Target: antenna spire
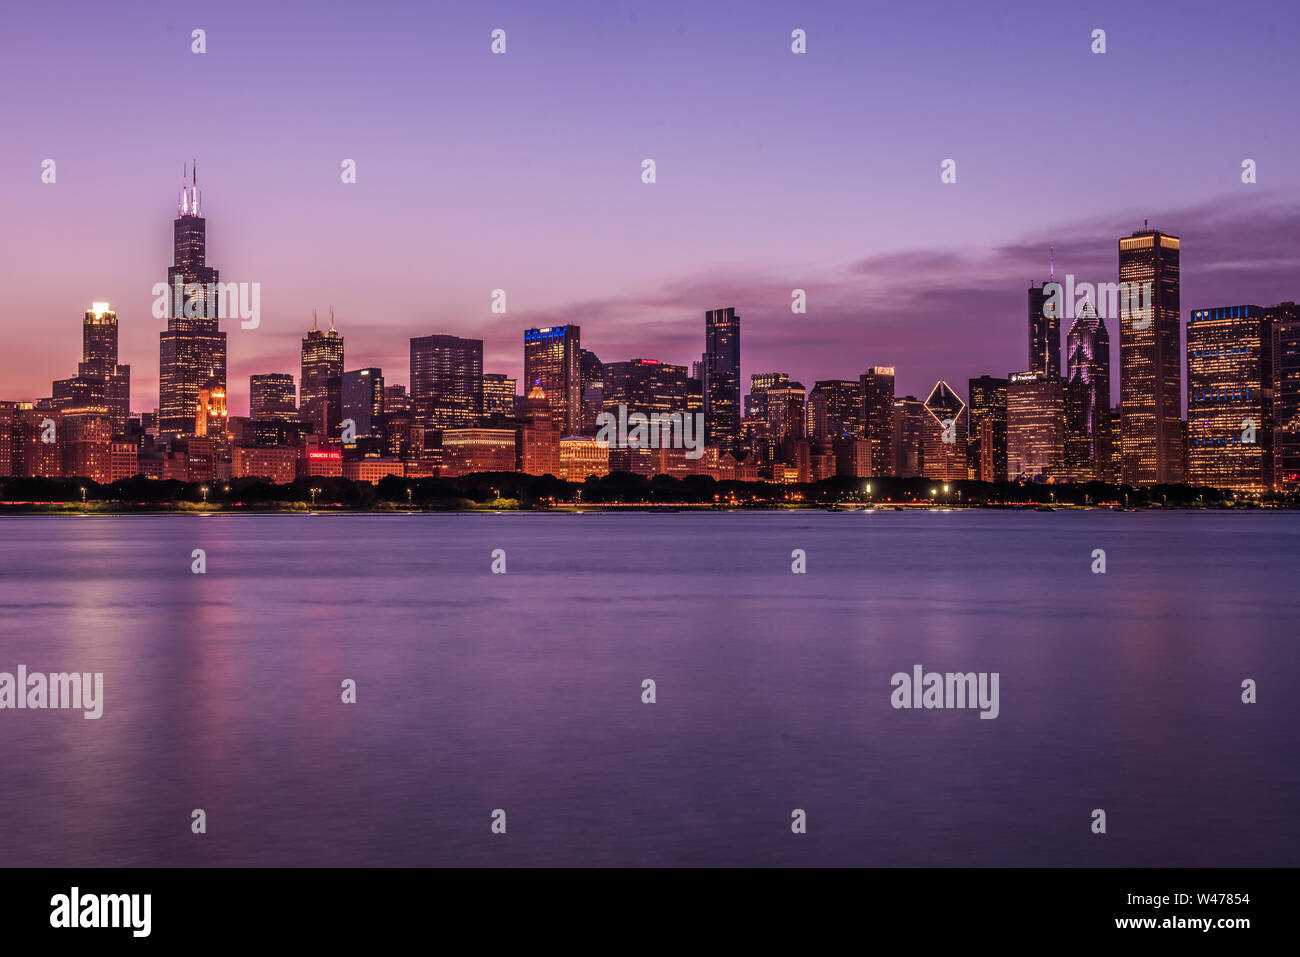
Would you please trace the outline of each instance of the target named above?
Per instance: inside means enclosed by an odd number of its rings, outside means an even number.
[[[334,309],[332,305],[330,308],[330,330],[331,332],[335,331],[334,320]]]
[[[315,308],[313,308],[312,313],[312,331],[317,331],[317,312]]]
[[[1049,280],[1054,281],[1054,245],[1049,245]]]

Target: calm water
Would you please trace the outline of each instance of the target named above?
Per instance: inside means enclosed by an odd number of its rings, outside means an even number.
[[[1300,865],[1296,617],[1300,516],[1288,514],[842,512],[351,516],[0,517],[0,671],[104,671],[104,717],[90,722],[75,711],[0,711],[0,861],[15,865],[1108,865]],[[982,721],[975,710],[893,710],[889,677],[918,663],[927,670],[1000,672],[1000,717]],[[508,574],[489,575],[491,549],[507,549]],[[790,834],[791,809],[807,810],[808,835]],[[1258,680],[1259,704],[1239,702],[1244,677]],[[191,809],[207,810],[208,834],[190,834]],[[1090,574],[1092,548],[1107,550],[1108,574]],[[1090,811],[1107,810],[1108,834],[1090,834]],[[791,575],[791,549],[807,551],[808,574]],[[490,833],[492,809],[506,809],[508,834]],[[342,679],[358,682],[357,704],[340,703]],[[194,547],[206,549],[207,575],[190,573]],[[641,681],[657,681],[657,704],[641,703]]]

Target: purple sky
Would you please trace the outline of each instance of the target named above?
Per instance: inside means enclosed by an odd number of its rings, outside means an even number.
[[[160,322],[150,314],[152,284],[165,277],[182,162],[198,157],[212,263],[225,281],[262,283],[262,323],[255,331],[228,324],[232,413],[246,412],[249,373],[299,370],[298,344],[314,308],[335,307],[350,367],[381,366],[390,382],[407,382],[408,337],[441,331],[484,338],[486,371],[520,373],[523,328],[573,320],[582,326],[583,345],[607,361],[641,356],[687,364],[702,351],[704,310],[729,304],[741,311],[743,373],[780,369],[803,381],[856,376],[870,364],[896,365],[899,393],[923,394],[942,376],[965,395],[967,377],[1025,367],[1025,286],[1046,277],[1048,243],[1056,244],[1056,270],[1092,282],[1116,280],[1116,238],[1150,223],[1183,237],[1183,309],[1300,298],[1300,134],[1295,123],[1295,41],[1296,3],[888,4],[797,2],[316,3],[26,3],[6,8],[0,63],[0,224],[0,399],[48,396],[51,379],[76,373],[81,315],[93,299],[116,307],[137,410],[155,405]],[[790,314],[790,289],[808,290],[809,314]],[[490,30],[507,30],[507,55],[489,53]],[[489,313],[492,289],[507,290],[508,315]],[[790,53],[790,30],[807,30],[808,54]],[[207,54],[190,53],[192,28],[207,30]],[[940,162],[957,160],[957,184],[940,184]],[[658,183],[641,184],[640,161],[656,159]],[[357,184],[339,182],[342,159],[357,160]],[[1241,184],[1240,163],[1255,159],[1259,183]],[[1106,29],[1107,53],[1090,53],[1092,29]],[[39,181],[44,158],[57,160],[57,183]]]

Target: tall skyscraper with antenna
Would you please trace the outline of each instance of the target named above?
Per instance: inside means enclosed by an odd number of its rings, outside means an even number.
[[[1035,286],[1031,283],[1028,292],[1028,324],[1029,370],[1057,377],[1061,375],[1060,333],[1061,311],[1057,304],[1061,297],[1053,299],[1052,294],[1054,282],[1054,246],[1049,250],[1049,282]]]
[[[344,339],[335,329],[333,308],[331,306],[328,332],[318,330],[316,311],[312,312],[312,328],[302,340],[299,404],[300,415],[318,434],[327,435],[336,422],[330,421],[329,380],[342,377],[344,362]]]
[[[167,329],[160,334],[160,367],[158,428],[161,436],[185,437],[194,435],[199,392],[213,378],[225,389],[227,351],[226,334],[220,331],[216,299],[211,294],[218,280],[218,271],[206,265],[206,233],[195,169],[189,167],[184,170],[177,217],[174,221],[174,263],[168,268]]]

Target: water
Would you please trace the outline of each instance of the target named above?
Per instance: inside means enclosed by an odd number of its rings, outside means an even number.
[[[104,716],[95,722],[74,711],[0,710],[0,852],[6,865],[1300,865],[1296,621],[1300,514],[971,512],[28,517],[0,518],[0,671],[104,671]],[[982,721],[974,710],[893,710],[889,677],[920,663],[926,670],[1000,673],[1000,717]],[[488,573],[493,548],[507,549],[508,574]],[[1259,704],[1240,703],[1242,679],[1258,681]],[[1107,835],[1090,833],[1091,809],[1106,809]],[[207,575],[191,574],[191,549],[206,549]],[[1093,548],[1107,550],[1108,574],[1091,574]],[[808,834],[791,834],[792,809],[807,811]],[[807,575],[790,573],[793,548],[807,551]],[[193,808],[207,811],[207,834],[190,833]],[[340,702],[343,678],[357,681],[357,704]],[[642,679],[657,681],[657,704],[641,703]],[[507,835],[490,833],[495,808],[507,811]]]

